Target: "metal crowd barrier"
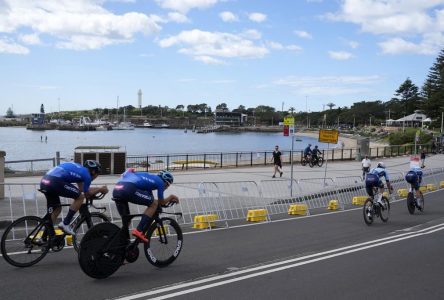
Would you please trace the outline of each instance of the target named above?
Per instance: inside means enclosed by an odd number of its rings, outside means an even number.
[[[346,209],[351,207],[353,198],[359,196],[367,196],[363,180],[357,176],[346,176],[333,178],[316,178],[295,180],[277,179],[273,180],[229,182],[192,182],[172,185],[166,192],[180,196],[180,203],[165,210],[183,212],[183,217],[176,217],[177,221],[182,225],[191,227],[195,222],[196,216],[207,215],[217,216],[210,222],[217,227],[227,227],[235,220],[237,224],[246,220],[248,211],[261,209],[266,211],[266,222],[287,216],[290,205],[295,204],[302,204],[307,206],[307,215],[327,208],[331,200],[337,200],[338,205],[337,209]],[[32,215],[43,216],[46,212],[46,199],[38,190],[38,184],[4,184],[5,190],[5,199],[0,200],[0,231],[4,229],[10,222],[24,215]],[[432,169],[424,169],[423,181],[422,185],[429,191],[441,188],[441,181],[444,186],[444,168],[434,168]],[[107,206],[106,213],[113,222],[122,222],[111,198],[113,184],[107,184],[110,191],[103,200],[95,202],[98,206]],[[391,173],[391,182],[394,188],[394,197],[400,199],[406,197],[398,194],[399,189],[408,189],[408,185],[404,179],[405,174],[400,172]],[[130,204],[130,213],[142,213],[145,208],[139,205]],[[71,199],[62,199],[62,203],[70,203]],[[68,211],[64,208],[61,217]],[[134,220],[133,226],[137,224],[139,220]]]

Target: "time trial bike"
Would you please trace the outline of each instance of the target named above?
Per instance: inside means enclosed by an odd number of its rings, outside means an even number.
[[[375,201],[380,195],[379,188],[374,188],[374,193],[373,197],[369,197],[365,202],[363,208],[363,214],[364,220],[367,225],[371,225],[373,223],[374,219],[379,217],[383,222],[387,222],[389,218],[390,212],[390,203],[388,197],[382,194],[381,204]]]
[[[183,246],[183,236],[182,231],[178,223],[174,219],[167,217],[159,217],[163,213],[182,217],[182,212],[163,212],[162,206],[159,205],[153,217],[153,221],[145,233],[149,242],[143,243],[137,236],[133,241],[130,240],[129,227],[131,220],[135,217],[141,217],[143,214],[130,214],[127,206],[125,210],[129,213],[122,216],[122,228],[112,223],[104,223],[96,225],[87,232],[81,241],[78,259],[80,266],[84,273],[93,278],[100,279],[106,278],[110,276],[120,268],[125,262],[132,263],[138,259],[139,255],[139,243],[144,244],[144,253],[148,262],[157,267],[165,267],[171,264],[179,255]],[[171,201],[166,207],[173,205]]]
[[[24,216],[12,222],[5,230],[2,236],[0,248],[3,258],[10,264],[17,267],[28,267],[35,264],[44,258],[49,251],[57,252],[61,251],[65,246],[67,234],[59,230],[55,231],[51,218],[51,213],[47,212],[42,218],[35,216]],[[94,200],[102,199],[106,194],[99,193],[86,199],[79,210],[79,214],[75,217],[71,223],[73,230],[76,234],[72,238],[73,246],[76,250],[78,249],[82,238],[89,228],[96,224],[104,222],[109,222],[110,220],[106,215],[99,211],[90,212],[88,208],[93,207],[104,212],[106,207],[96,207],[93,203]],[[60,206],[70,206],[70,204],[63,204]]]
[[[414,185],[410,185],[409,192],[407,196],[407,207],[410,214],[414,214],[415,210],[415,208],[422,212],[423,212],[424,208],[424,197],[421,191],[419,191],[420,197],[419,199],[415,197],[415,190],[413,186]]]

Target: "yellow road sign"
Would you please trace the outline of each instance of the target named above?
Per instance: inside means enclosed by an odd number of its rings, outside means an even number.
[[[294,126],[295,122],[294,117],[284,117],[284,125],[293,126]]]
[[[319,137],[318,141],[324,143],[330,143],[335,144],[338,142],[338,138],[339,134],[338,130],[330,130],[320,129],[319,132]]]

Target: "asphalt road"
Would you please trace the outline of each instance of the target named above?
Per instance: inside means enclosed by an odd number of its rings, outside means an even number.
[[[135,263],[124,266],[111,277],[104,280],[93,280],[80,271],[74,250],[67,249],[59,253],[51,253],[35,266],[24,269],[15,268],[0,260],[0,294],[2,299],[99,299],[117,298],[122,299],[172,298],[183,299],[303,299],[350,299],[365,298],[442,299],[444,292],[444,241],[444,191],[426,194],[426,209],[424,213],[409,215],[404,201],[393,203],[389,222],[383,224],[379,219],[371,226],[365,226],[362,216],[362,208],[307,217],[293,217],[277,222],[259,224],[188,234],[184,238],[184,247],[179,259],[167,268],[157,269],[149,264],[142,254]]]

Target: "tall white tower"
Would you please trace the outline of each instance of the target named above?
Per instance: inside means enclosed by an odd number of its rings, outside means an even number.
[[[139,89],[138,94],[138,104],[140,110],[142,107],[142,93],[141,89]]]

